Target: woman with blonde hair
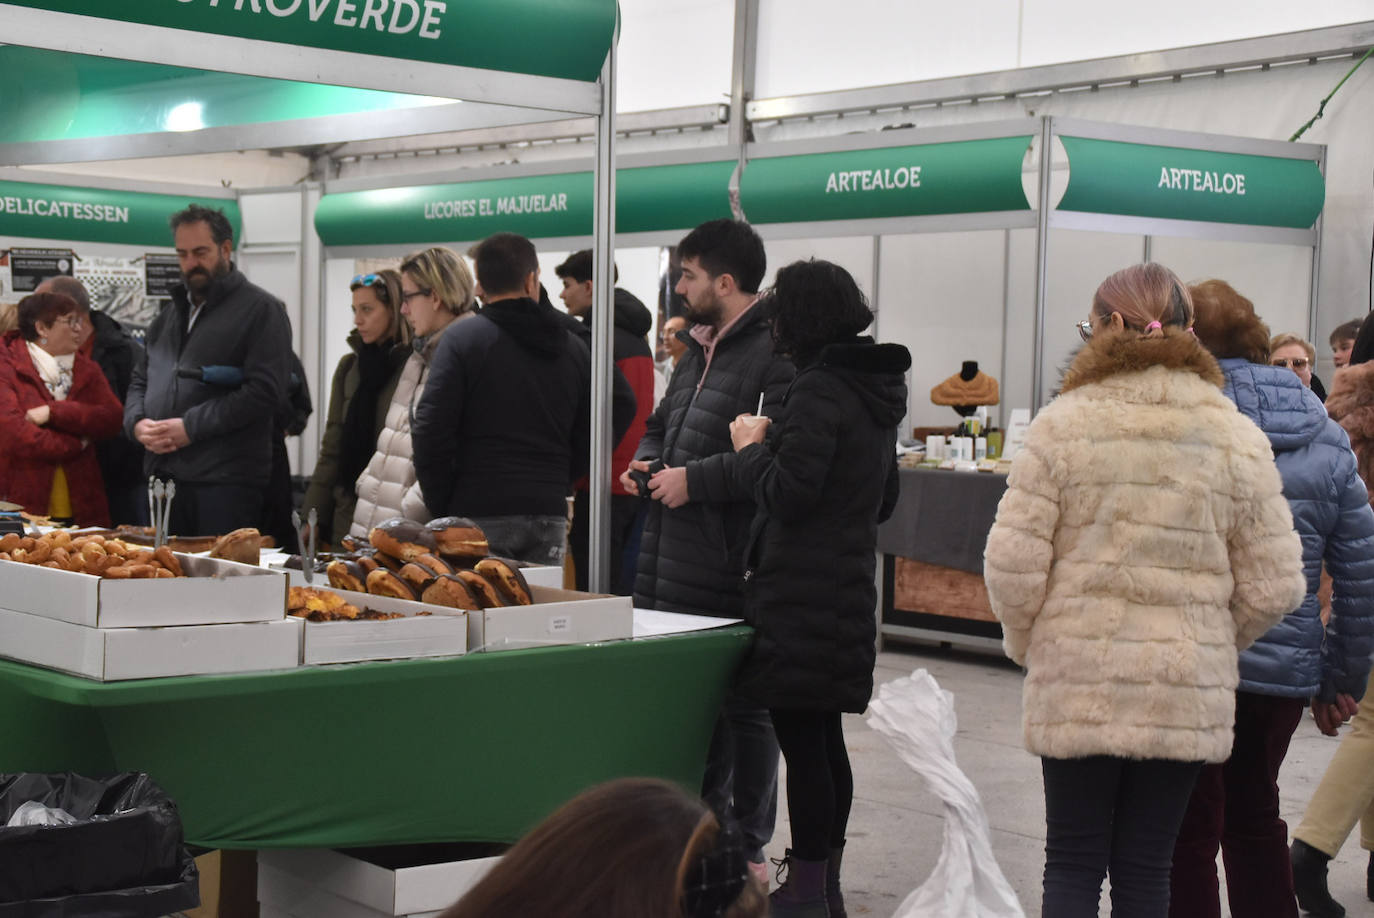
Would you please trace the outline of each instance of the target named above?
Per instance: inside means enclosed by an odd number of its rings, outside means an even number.
[[[1291,369],[1298,377],[1304,386],[1311,389],[1323,403],[1326,397],[1326,391],[1320,380],[1314,374],[1316,359],[1316,350],[1312,343],[1293,333],[1281,333],[1273,336],[1269,343],[1269,362],[1274,366]]]
[[[1301,549],[1266,436],[1222,394],[1223,373],[1192,333],[1193,303],[1175,274],[1155,263],[1117,271],[1099,286],[1080,332],[1087,343],[1070,364],[1058,397],[1034,418],[1012,468],[985,553],[985,577],[993,611],[1003,625],[1005,653],[1026,668],[1022,719],[1027,749],[1042,758],[1047,833],[1042,912],[1060,918],[1096,918],[1102,878],[1110,873],[1113,916],[1163,916],[1168,914],[1173,843],[1201,764],[1225,760],[1230,751],[1238,652],[1303,600]]]
[[[414,468],[411,429],[414,407],[424,389],[434,352],[447,329],[456,321],[471,316],[475,304],[473,276],[463,258],[445,247],[433,247],[410,254],[400,264],[399,311],[409,322],[413,335],[412,348],[395,388],[381,433],[377,437],[374,454],[358,479],[356,489],[357,500],[349,534],[363,538],[378,523],[389,518],[402,516],[419,521],[429,520]]]
[[[401,314],[401,276],[396,270],[387,269],[354,277],[350,285],[354,328],[347,337],[350,352],[340,360],[333,378],[327,419],[314,472],[303,505],[318,512],[321,543],[333,543],[348,533],[355,512],[357,481],[373,455],[402,370],[410,354],[410,327]]]
[[[627,777],[594,787],[570,800],[510,849],[480,882],[440,918],[511,918],[515,916],[558,916],[562,918],[766,918],[769,900],[748,869],[743,840],[736,828],[722,828],[705,804],[666,781]]]

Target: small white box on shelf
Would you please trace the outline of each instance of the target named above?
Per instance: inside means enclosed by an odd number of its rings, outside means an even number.
[[[298,667],[301,649],[301,622],[296,619],[245,623],[137,628],[96,628],[0,608],[0,656],[102,681],[275,670]]]
[[[94,628],[133,628],[274,621],[284,618],[287,580],[281,574],[255,566],[191,555],[176,554],[186,576],[169,579],[112,579],[15,562],[0,561],[0,605],[7,609]]]
[[[531,585],[533,604],[488,609],[468,612],[468,645],[470,652],[508,650],[550,645],[591,643],[630,638],[633,633],[633,610],[631,597],[595,594]]]
[[[495,856],[390,869],[338,851],[327,849],[298,849],[294,850],[263,850],[258,852],[258,897],[261,905],[294,918],[425,918],[436,915],[457,901],[500,859]]]

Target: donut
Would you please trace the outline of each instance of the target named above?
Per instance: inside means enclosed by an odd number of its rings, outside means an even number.
[[[396,517],[380,523],[369,532],[369,540],[377,551],[407,562],[413,560],[422,554],[433,553],[436,549],[435,535],[423,525],[412,520]]]
[[[481,604],[464,581],[457,575],[451,574],[440,576],[427,586],[421,596],[422,601],[432,605],[468,610],[477,610],[481,608]]]
[[[499,558],[487,558],[477,562],[473,570],[485,579],[496,589],[507,605],[525,605],[532,604],[532,595],[528,584],[521,573],[517,562]]]
[[[485,533],[471,520],[461,517],[443,517],[430,522],[425,526],[436,538],[439,553],[445,557],[474,559],[485,558],[490,551]]]
[[[153,553],[153,557],[162,567],[171,572],[173,576],[183,576],[183,569],[171,549],[164,545],[157,548]],[[254,564],[258,563],[255,556]]]

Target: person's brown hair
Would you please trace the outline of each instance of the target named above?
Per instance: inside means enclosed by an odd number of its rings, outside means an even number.
[[[1309,364],[1315,365],[1316,357],[1315,345],[1295,333],[1285,333],[1274,335],[1269,344],[1269,356],[1281,347],[1291,344],[1300,344],[1308,355]]]
[[[36,326],[39,321],[50,326],[60,318],[78,312],[78,306],[75,300],[64,294],[52,292],[32,293],[20,300],[17,309],[17,323],[21,336],[27,341],[38,341],[39,333]]]
[[[398,271],[391,269],[383,269],[367,275],[363,275],[350,284],[350,292],[365,287],[369,288],[388,311],[390,318],[386,339],[403,344],[409,344],[412,336],[409,324],[400,312],[401,298],[401,276]],[[362,282],[375,277],[370,284]]]
[[[1334,351],[1340,343],[1348,341],[1353,343],[1357,339],[1364,320],[1358,318],[1347,321],[1336,327],[1329,337],[1329,345]]]
[[[1191,327],[1194,308],[1186,288],[1172,271],[1156,262],[1131,266],[1116,272],[1103,281],[1094,295],[1092,309],[1094,314],[1104,319],[1114,312],[1121,315],[1126,327],[1146,337],[1162,337],[1162,329],[1149,328],[1156,321],[1162,326]]]
[[[704,804],[674,785],[657,779],[625,778],[594,787],[565,804],[511,848],[481,881],[445,912],[440,918],[509,918],[513,916],[558,916],[562,918],[681,918],[685,864],[715,841],[708,825],[715,823]],[[747,881],[744,892],[726,914],[735,918],[760,918],[767,914],[767,901],[755,883]]]
[[[1196,308],[1195,332],[1203,346],[1217,358],[1241,358],[1253,363],[1268,363],[1270,351],[1270,329],[1255,313],[1253,303],[1223,280],[1211,279],[1190,286],[1189,290]]]

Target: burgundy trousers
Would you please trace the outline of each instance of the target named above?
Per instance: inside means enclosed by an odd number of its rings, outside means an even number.
[[[1225,763],[1205,765],[1198,778],[1176,842],[1171,879],[1170,918],[1221,918],[1216,862],[1218,847],[1222,850],[1231,915],[1249,918],[1298,918],[1293,886],[1286,824],[1279,816],[1278,773],[1293,734],[1305,710],[1305,700],[1237,691],[1234,745],[1230,757]]]

